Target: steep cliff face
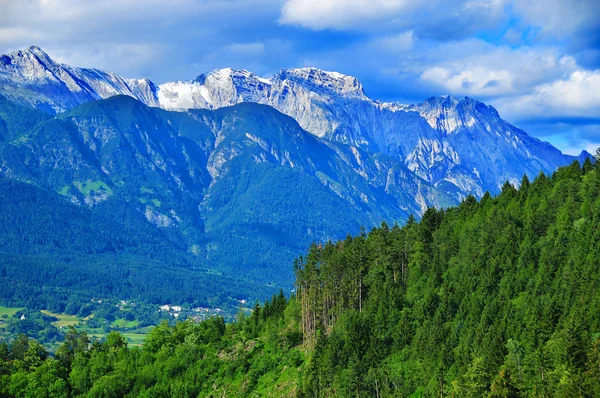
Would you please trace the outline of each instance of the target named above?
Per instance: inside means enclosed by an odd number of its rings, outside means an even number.
[[[467,97],[460,99],[447,96],[429,99],[420,104],[410,106],[406,110],[417,112],[439,134],[441,142],[447,142],[452,151],[438,148],[424,153],[441,153],[440,157],[446,157],[441,163],[450,170],[458,167],[462,168],[463,182],[475,182],[478,189],[494,191],[506,180],[516,185],[524,173],[535,177],[540,171],[551,172],[561,165],[571,162],[575,158],[564,155],[550,144],[531,137],[521,130],[502,119],[494,108]],[[434,168],[435,157],[426,157],[419,153],[423,145],[418,145],[409,157],[408,167],[416,171]],[[428,178],[432,183],[435,179]]]

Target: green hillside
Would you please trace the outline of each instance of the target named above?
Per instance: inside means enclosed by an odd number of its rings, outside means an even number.
[[[50,119],[49,115],[41,111],[22,105],[16,104],[6,99],[0,95],[0,143],[4,141],[11,141],[17,139],[28,132],[39,123]]]
[[[600,171],[589,161],[560,169],[551,176],[540,175],[532,184],[525,177],[518,190],[506,183],[498,197],[485,196],[478,202],[470,196],[455,208],[427,211],[419,223],[412,219],[403,227],[384,225],[338,242],[312,246],[306,256],[295,261],[296,294],[288,300],[278,294],[247,316],[240,314],[236,323],[226,324],[219,317],[197,324],[187,320],[172,327],[164,324],[151,331],[142,348],[128,348],[119,333],[111,333],[103,343],[88,344],[86,335],[73,332],[52,358],[35,342],[21,337],[10,345],[0,345],[0,354],[4,359],[0,374],[0,394],[7,396],[153,396],[392,397],[549,397],[600,396]]]

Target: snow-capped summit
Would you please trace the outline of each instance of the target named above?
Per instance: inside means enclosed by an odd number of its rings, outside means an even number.
[[[247,70],[238,70],[226,68],[199,75],[194,81],[181,81],[162,84],[157,92],[157,100],[161,107],[167,109],[184,110],[190,108],[203,108],[212,109],[233,105],[240,102],[254,102],[269,105],[296,119],[302,127],[321,138],[330,135],[340,126],[335,117],[323,108],[323,104],[340,105],[346,101],[372,102],[365,94],[358,79],[335,72],[328,72],[315,68],[283,69],[267,80]],[[339,137],[343,141],[354,141]],[[362,138],[357,138],[357,142],[365,140]]]
[[[246,70],[237,70],[230,68],[216,69],[208,73],[199,75],[195,80],[171,82],[160,85],[157,94],[159,105],[166,109],[184,110],[191,108],[202,108],[213,109],[233,105],[240,102],[257,102],[264,103],[268,97],[271,83],[266,79],[261,78],[253,73]]]
[[[194,81],[204,85],[208,80],[208,84],[222,84],[229,85],[230,83],[243,85],[248,81],[257,81],[269,85],[271,84],[270,80],[259,77],[255,74],[249,71],[244,69],[223,68],[221,69],[216,69],[208,73],[204,73],[198,76]]]
[[[299,95],[306,93],[319,96],[322,101],[333,101],[339,97],[367,99],[358,79],[335,72],[322,71],[316,68],[284,69],[268,79],[262,78],[255,74],[246,70],[238,70],[229,68],[215,70],[198,76],[194,81],[173,82],[160,85],[158,96],[158,101],[163,108],[170,109],[205,108],[212,109],[235,104],[241,102],[254,102],[272,105],[286,100],[288,94]]]

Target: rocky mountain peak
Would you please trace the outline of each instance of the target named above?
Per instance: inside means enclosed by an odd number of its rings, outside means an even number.
[[[325,91],[345,96],[354,97],[366,98],[362,85],[357,78],[336,72],[325,71],[314,67],[306,67],[308,68],[288,69],[284,69],[277,73],[273,78],[274,81],[281,82],[287,81],[305,87],[310,90],[319,91]]]
[[[2,55],[2,62],[0,62],[0,67],[4,67],[7,73],[10,72],[19,74],[21,78],[34,78],[46,70],[59,67],[59,64],[50,58],[47,53],[46,53],[37,46],[32,46],[26,49],[14,51],[7,55]]]
[[[31,45],[33,46],[28,47],[25,51],[36,54],[41,55],[48,57],[47,53],[46,53],[39,47],[35,45]]]

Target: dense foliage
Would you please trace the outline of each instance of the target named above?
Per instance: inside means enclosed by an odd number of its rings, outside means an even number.
[[[298,263],[298,297],[302,304],[304,338],[315,350],[303,376],[305,396],[459,396],[463,397],[560,396],[598,396],[600,391],[600,172],[588,160],[581,169],[579,163],[559,169],[551,178],[541,174],[532,185],[525,176],[519,190],[506,183],[497,199],[486,194],[479,203],[472,197],[467,197],[460,206],[446,210],[428,209],[420,223],[410,222],[403,228],[383,226],[365,234],[320,248],[314,245],[306,258]]]
[[[142,348],[127,349],[120,334],[110,334],[104,343],[87,344],[86,335],[73,332],[52,359],[37,343],[20,337],[10,346],[1,346],[1,393],[5,396],[205,396],[360,396],[561,397],[600,396],[600,171],[589,161],[560,169],[551,176],[540,175],[532,184],[525,176],[518,190],[507,183],[496,199],[486,194],[480,202],[468,196],[458,208],[427,211],[419,224],[412,219],[403,227],[386,225],[336,243],[312,246],[307,256],[296,261],[297,292],[288,302],[281,294],[229,326],[218,318],[198,324],[183,322],[171,327],[163,324],[152,331]]]
[[[149,397],[246,396],[255,395],[279,397],[294,396],[297,390],[298,369],[303,362],[303,354],[297,347],[302,341],[302,337],[296,330],[300,318],[299,309],[294,300],[289,303],[281,293],[253,313],[251,317],[240,316],[236,323],[226,325],[222,318],[212,318],[198,324],[189,321],[177,323],[173,328],[164,323],[154,329],[147,337],[143,348],[127,348],[127,343],[119,333],[111,332],[102,343],[90,343],[87,335],[71,329],[64,343],[52,356],[38,343],[22,335],[10,345],[0,344],[0,397],[56,397],[79,396],[104,397]]]

